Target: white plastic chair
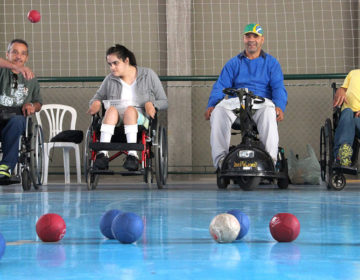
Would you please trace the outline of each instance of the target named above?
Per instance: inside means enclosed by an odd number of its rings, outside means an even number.
[[[77,183],[81,183],[80,151],[79,144],[74,143],[70,142],[50,142],[50,139],[62,131],[67,129],[63,129],[63,122],[65,114],[70,112],[71,116],[70,129],[75,130],[76,121],[77,117],[77,112],[73,107],[65,105],[57,104],[47,104],[42,106],[42,109],[36,113],[36,118],[39,125],[43,127],[41,120],[41,115],[46,115],[49,127],[49,135],[48,142],[44,141],[44,156],[43,165],[44,169],[43,173],[44,177],[43,184],[46,185],[48,181],[48,172],[49,158],[50,152],[52,148],[62,148],[63,150],[64,171],[65,179],[65,184],[70,184],[70,162],[69,164],[70,150],[72,147],[75,151],[76,164],[77,178]]]

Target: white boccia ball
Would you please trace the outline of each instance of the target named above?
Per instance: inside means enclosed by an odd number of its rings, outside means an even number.
[[[209,229],[211,235],[214,240],[219,243],[230,243],[234,241],[237,237],[240,231],[240,224],[235,216],[234,216],[230,214],[224,213],[218,215],[213,218],[210,224]]]

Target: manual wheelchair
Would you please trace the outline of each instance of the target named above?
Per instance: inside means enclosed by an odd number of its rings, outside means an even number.
[[[320,158],[321,176],[322,180],[326,183],[328,189],[332,189],[340,191],[346,186],[346,179],[344,174],[357,175],[358,172],[357,167],[357,163],[360,144],[360,139],[356,135],[353,144],[353,152],[351,160],[351,166],[343,166],[336,162],[334,156],[333,151],[334,137],[335,131],[339,121],[341,112],[341,107],[337,107],[333,109],[332,120],[328,117],[326,120],[320,131]],[[331,86],[333,90],[333,99],[337,89],[335,81]]]
[[[146,182],[151,189],[155,174],[158,189],[162,189],[166,184],[168,172],[168,154],[167,131],[166,127],[162,124],[158,117],[158,113],[156,113],[155,118],[150,120],[148,129],[140,125],[138,127],[138,139],[137,143],[127,143],[123,125],[115,128],[115,131],[110,143],[100,143],[100,129],[102,122],[102,116],[98,113],[92,116],[91,123],[86,133],[84,153],[84,175],[87,185],[88,190],[95,190],[98,184],[100,175],[110,175],[119,174],[124,176],[137,175],[143,175],[145,184]],[[111,166],[111,162],[123,154],[127,155],[129,150],[141,151],[141,156],[139,159],[140,167],[138,171],[116,171],[110,170]],[[97,152],[102,150],[117,151],[113,155],[109,157],[109,170],[100,170],[95,168],[94,165],[96,158]],[[104,108],[102,111],[104,117]]]
[[[33,185],[34,189],[38,189],[42,185],[43,175],[43,145],[44,141],[42,127],[34,122],[32,117],[28,116],[26,119],[26,128],[24,133],[21,137],[19,143],[19,153],[18,162],[16,166],[11,177],[4,179],[0,181],[0,185],[18,184],[21,183],[23,190],[27,191],[31,189],[31,185]],[[0,149],[0,153],[2,153],[1,147]]]
[[[271,157],[259,139],[256,123],[252,120],[253,110],[253,105],[265,102],[264,98],[253,94],[252,92],[245,88],[227,88],[222,91],[228,95],[237,97],[241,106],[234,111],[237,117],[235,121],[232,125],[232,129],[239,131],[231,134],[242,134],[242,138],[241,143],[236,146],[231,146],[228,153],[224,159],[220,169],[217,170],[217,185],[219,189],[225,189],[230,184],[230,180],[239,185],[244,190],[251,190],[257,186],[261,181],[267,180],[271,182],[275,181],[280,189],[287,189],[289,184],[288,169],[287,159],[285,157],[284,149],[279,146],[277,158],[277,166],[275,166]]]

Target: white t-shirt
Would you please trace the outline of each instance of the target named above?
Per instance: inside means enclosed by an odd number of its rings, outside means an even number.
[[[121,79],[120,79],[122,86],[121,100],[127,101],[130,104],[133,99],[133,97],[135,94],[136,86],[135,88],[136,82],[136,80],[130,85],[125,82]]]

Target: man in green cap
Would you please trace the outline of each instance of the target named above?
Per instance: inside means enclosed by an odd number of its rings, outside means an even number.
[[[224,99],[225,95],[222,91],[225,88],[246,88],[253,92],[254,94],[265,98],[265,103],[258,104],[253,119],[257,125],[260,140],[264,145],[266,150],[270,155],[276,165],[279,139],[277,121],[282,121],[284,117],[284,113],[287,102],[287,94],[283,80],[283,74],[279,62],[272,56],[261,50],[264,43],[264,32],[262,28],[259,24],[251,23],[245,27],[243,34],[243,38],[245,50],[228,61],[223,68],[218,79],[215,83],[212,89],[205,114],[205,118],[211,122],[211,131],[210,140],[212,151],[212,157],[215,168],[221,168],[222,161],[229,151],[231,132],[231,127],[236,118],[233,110],[240,106],[236,102],[237,98]]]

